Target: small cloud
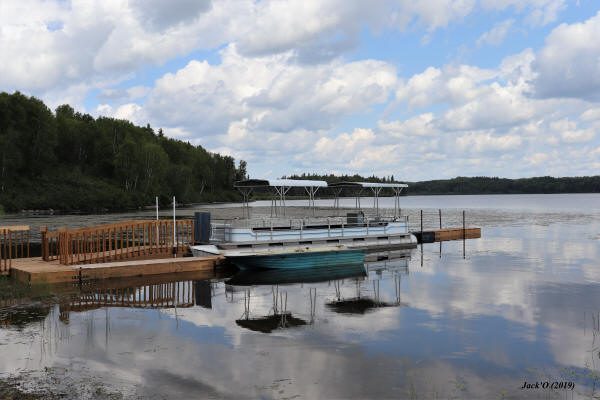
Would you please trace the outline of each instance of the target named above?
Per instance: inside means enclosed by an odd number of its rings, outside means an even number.
[[[589,109],[582,113],[580,117],[581,120],[586,121],[593,121],[600,120],[600,106],[599,108],[595,108]]]
[[[106,116],[111,116],[113,113],[113,108],[108,104],[99,104],[96,108],[96,113],[97,115]]]
[[[142,107],[135,103],[127,103],[129,104],[124,104],[119,107],[114,111],[113,116],[114,118],[127,120],[142,125],[144,125],[148,122],[144,120],[143,114],[144,112]]]
[[[522,144],[522,140],[519,136],[511,135],[495,136],[488,132],[484,133],[471,133],[458,137],[456,141],[458,148],[464,151],[478,153],[510,150],[518,148]]]
[[[579,130],[562,132],[561,135],[562,140],[567,143],[580,143],[587,142],[591,140],[595,137],[595,132],[591,129],[581,129]]]
[[[509,32],[514,22],[514,19],[509,19],[496,24],[491,30],[484,33],[478,38],[477,42],[477,46],[489,45],[496,46],[500,45],[504,40]]]
[[[543,153],[536,153],[529,156],[524,159],[529,163],[533,165],[538,165],[548,160],[549,156],[547,154]]]

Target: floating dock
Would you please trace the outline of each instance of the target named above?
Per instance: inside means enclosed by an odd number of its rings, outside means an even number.
[[[204,257],[187,257],[141,260],[134,260],[93,264],[63,265],[56,261],[48,262],[38,258],[24,258],[12,260],[12,267],[11,274],[17,281],[27,284],[81,282],[92,280],[111,278],[136,277],[172,273],[206,271],[213,271],[225,258],[221,256],[208,256]]]
[[[445,228],[447,229],[442,229],[411,232],[417,239],[418,243],[429,243],[454,240],[472,239],[481,238],[481,228]]]
[[[64,228],[53,231],[42,229],[41,236],[42,257],[30,258],[29,226],[0,227],[0,274],[10,274],[15,280],[27,284],[81,283],[110,278],[143,277],[177,273],[213,272],[226,258],[221,255],[203,255],[199,257],[182,257],[195,242],[196,231],[203,226],[197,221],[186,219],[177,221],[163,220],[135,220],[84,228],[68,229]],[[246,230],[254,240],[233,242],[224,246],[243,248],[265,248],[289,245],[342,244],[349,247],[371,251],[411,248],[416,246],[415,240],[408,231],[408,220],[403,221],[403,234],[388,228],[388,224],[379,221],[371,225],[367,222],[365,235],[354,231],[365,226],[357,223],[333,225],[328,219],[326,224],[313,229],[318,235],[311,235],[311,230],[304,226],[304,221],[297,230],[292,223],[280,229],[273,226]],[[466,228],[463,214],[463,227],[423,231],[421,221],[421,230],[411,233],[422,243],[481,238],[481,228]]]

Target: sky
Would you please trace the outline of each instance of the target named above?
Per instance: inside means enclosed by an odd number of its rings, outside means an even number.
[[[248,173],[254,178],[274,178],[303,172],[389,176],[408,181],[449,178],[457,176],[492,176],[507,177],[599,175],[600,169],[600,1],[596,0],[360,0],[281,0],[277,1],[213,0],[106,0],[102,1],[34,0],[1,0],[0,5],[0,91],[17,91],[40,98],[52,109],[65,103],[94,116],[110,116],[162,129],[165,134],[248,162]]]

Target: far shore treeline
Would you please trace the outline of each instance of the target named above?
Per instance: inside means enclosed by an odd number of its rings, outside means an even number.
[[[184,141],[166,138],[160,129],[156,131],[149,126],[141,127],[124,120],[102,117],[97,118],[77,112],[69,105],[59,106],[54,113],[40,100],[17,92],[10,94],[2,92],[0,96],[0,213],[31,209],[35,210],[80,211],[114,211],[134,209],[154,204],[155,195],[159,197],[162,206],[169,204],[173,194],[179,203],[188,203],[222,201],[239,201],[242,197],[232,188],[235,181],[247,178],[246,162],[241,160],[237,166],[233,157],[213,153]],[[506,194],[529,193],[600,193],[600,176],[582,177],[543,177],[516,179],[488,177],[459,177],[451,179],[414,182],[398,180],[393,176],[380,178],[375,176],[302,174],[287,177],[294,179],[314,179],[332,182],[346,181],[401,182],[410,184],[405,194]]]
[[[245,162],[241,160],[237,168],[233,158],[210,152],[186,142],[165,137],[160,130],[156,133],[150,126],[140,127],[127,121],[103,117],[96,118],[77,112],[68,105],[59,106],[54,113],[40,100],[17,93],[0,93],[0,213],[29,209],[52,209],[64,211],[111,211],[131,209],[153,204],[157,195],[163,205],[168,204],[174,194],[178,202],[187,203],[205,201],[230,201],[240,199],[233,187],[234,181],[246,177]]]
[[[470,194],[496,194],[573,193],[600,193],[600,176],[572,177],[564,177],[558,178],[546,176],[540,177],[513,179],[490,177],[458,177],[450,179],[413,182],[395,180],[394,176],[380,178],[375,176],[365,177],[358,175],[331,175],[303,174],[290,176],[286,178],[295,179],[324,180],[328,182],[355,181],[386,183],[406,183],[409,187],[403,194],[413,195]]]

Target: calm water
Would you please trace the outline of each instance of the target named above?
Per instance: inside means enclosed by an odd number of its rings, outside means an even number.
[[[467,224],[481,226],[483,238],[466,242],[465,254],[462,241],[427,244],[393,261],[370,264],[364,269],[351,268],[301,276],[270,275],[176,279],[114,283],[94,288],[63,288],[60,300],[32,304],[26,299],[14,300],[0,310],[0,376],[21,378],[28,387],[46,387],[72,397],[225,398],[594,398],[600,390],[600,195],[539,195],[531,196],[435,196],[402,198],[413,226],[419,225],[417,208],[425,208],[425,227],[438,225],[437,208],[442,208],[444,226],[462,224],[460,210],[467,209]],[[575,391],[521,390],[524,382],[575,382]]]

